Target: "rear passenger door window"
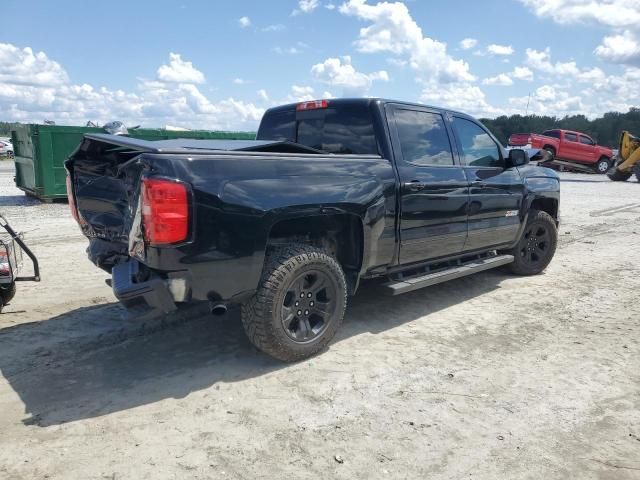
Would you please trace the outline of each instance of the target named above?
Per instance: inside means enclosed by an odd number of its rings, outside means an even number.
[[[576,134],[572,133],[565,133],[565,140],[567,141],[574,142],[578,142],[578,139]]]
[[[397,109],[395,113],[396,126],[402,155],[404,161],[418,166],[451,166],[454,164],[451,145],[444,121],[440,114],[430,112],[413,110]]]

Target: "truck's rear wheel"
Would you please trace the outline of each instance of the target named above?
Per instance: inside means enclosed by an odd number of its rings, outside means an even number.
[[[605,157],[601,157],[595,165],[595,169],[596,173],[601,174],[605,174],[607,173],[609,169],[611,164],[608,158]]]
[[[294,244],[287,247],[273,250],[267,257],[261,283],[255,295],[242,306],[242,322],[249,339],[257,348],[282,361],[293,362],[309,357],[321,350],[331,341],[342,322],[347,302],[347,288],[344,273],[336,260],[321,249],[302,244]]]
[[[542,272],[549,264],[555,253],[557,242],[557,229],[555,221],[550,215],[543,211],[535,210],[531,210],[522,237],[516,246],[510,252],[514,257],[514,262],[509,265],[509,269],[514,273],[520,275],[534,275]]]

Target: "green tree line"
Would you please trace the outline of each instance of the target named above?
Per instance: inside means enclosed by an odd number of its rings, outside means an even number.
[[[514,133],[541,133],[546,130],[556,128],[574,130],[585,133],[597,140],[599,144],[611,147],[617,147],[620,134],[624,129],[640,137],[640,108],[631,108],[627,113],[615,112],[609,112],[598,118],[591,120],[583,115],[566,116],[562,118],[557,117],[533,115],[521,116],[523,115],[502,116],[492,119],[485,119],[481,120],[505,146],[510,135]],[[0,122],[0,136],[10,136],[11,122]]]
[[[526,116],[519,115],[501,116],[494,119],[482,119],[483,124],[487,126],[505,146],[510,135],[514,133],[541,133],[546,130],[558,128],[583,132],[597,140],[600,145],[617,148],[621,132],[626,129],[635,135],[640,136],[640,108],[631,108],[628,113],[614,112],[608,112],[601,117],[590,120],[583,115],[566,116],[562,118],[547,116],[530,115]]]
[[[0,137],[10,137],[11,135],[11,125],[13,124],[6,122],[0,122]]]

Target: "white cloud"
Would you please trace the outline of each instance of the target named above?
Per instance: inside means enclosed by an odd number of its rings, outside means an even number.
[[[584,70],[577,74],[576,79],[580,82],[586,83],[601,82],[606,79],[606,75],[599,67],[595,67],[588,70]]]
[[[478,45],[478,40],[473,38],[466,38],[459,42],[459,44],[460,48],[464,50],[469,50],[473,48]]]
[[[513,81],[506,73],[502,73],[496,76],[484,79],[482,83],[485,85],[500,86],[508,86],[513,85]]]
[[[251,26],[253,24],[252,23],[249,17],[245,16],[242,16],[238,21],[239,24],[241,28],[247,28]]]
[[[515,67],[512,73],[511,72],[512,77],[519,80],[532,81],[534,80],[534,75],[532,71],[528,68],[526,67]]]
[[[425,81],[452,82],[472,81],[476,78],[470,73],[468,63],[452,58],[447,52],[446,44],[424,36],[422,30],[412,18],[406,5],[401,2],[381,2],[371,6],[364,0],[349,0],[340,6],[340,13],[353,16],[370,23],[366,27],[360,28],[359,38],[356,42],[357,50],[364,53],[390,52],[398,56],[403,55],[407,56],[413,69],[418,72],[419,78]]]
[[[308,101],[314,99],[314,89],[310,86],[306,86],[292,85],[291,90],[288,96],[288,101],[291,102]]]
[[[15,84],[30,85],[59,85],[68,82],[68,76],[66,72],[57,62],[50,60],[44,52],[40,52],[34,53],[30,47],[20,49],[11,44],[0,43],[0,82],[10,81]]]
[[[640,65],[640,42],[636,36],[630,31],[625,31],[621,34],[617,35],[607,36],[603,39],[602,44],[597,47],[594,52],[600,59],[614,63],[629,64],[634,65]]]
[[[257,94],[260,100],[265,101],[269,101],[269,97],[265,89],[259,89],[257,92]]]
[[[508,56],[514,54],[514,49],[509,44],[509,46],[494,44],[492,44],[487,47],[487,52],[492,55],[504,56]]]
[[[183,61],[180,54],[170,53],[170,59],[169,64],[160,66],[157,71],[157,79],[164,82],[187,83],[200,84],[205,82],[205,78],[203,73],[192,66],[194,65],[189,61]]]
[[[286,29],[286,26],[282,24],[273,24],[267,26],[263,28],[262,29],[263,32],[275,32],[282,31]]]
[[[584,69],[580,69],[574,61],[566,62],[559,62],[553,63],[551,59],[551,53],[549,47],[542,51],[527,48],[526,51],[526,60],[525,62],[527,66],[539,71],[568,80],[576,80],[580,82],[587,82],[599,77],[604,73],[599,68]]]
[[[518,112],[524,113],[527,107],[529,114],[546,115],[561,117],[567,115],[586,114],[592,118],[595,112],[589,110],[588,106],[583,103],[581,96],[576,95],[572,95],[568,92],[557,88],[551,85],[543,85],[535,90],[531,96],[515,97],[509,98],[509,104]]]
[[[611,27],[637,27],[640,23],[640,6],[638,0],[519,0],[538,16],[544,18],[550,18],[558,24],[595,23]]]
[[[543,101],[550,100],[556,100],[556,91],[554,87],[549,85],[545,85],[538,88],[535,93],[537,98]]]
[[[51,60],[43,53],[33,54],[30,49],[20,49],[10,44],[0,44],[0,110],[5,121],[40,122],[49,118],[59,124],[82,125],[91,120],[103,124],[108,121],[118,119],[129,125],[142,124],[149,127],[171,124],[192,128],[254,130],[264,110],[252,104],[231,98],[213,102],[200,92],[196,84],[204,81],[204,75],[193,67],[190,62],[183,62],[178,54],[171,54],[169,64],[158,69],[158,80],[140,80],[136,91],[129,92],[84,84],[73,84],[63,67]],[[34,57],[25,62],[25,57]]]
[[[285,47],[287,48],[278,47],[274,47],[273,50],[276,53],[280,55],[286,55],[284,54],[292,55],[296,55],[302,53],[302,51],[298,48],[294,46],[290,47]]]
[[[295,55],[303,53],[304,50],[309,48],[309,45],[301,41],[298,41],[295,46],[287,47],[284,48],[279,46],[273,48],[273,51],[281,55]]]
[[[340,58],[328,58],[322,63],[317,64],[312,67],[311,71],[316,80],[331,85],[342,88],[346,94],[351,94],[358,95],[365,94],[370,88],[373,81],[388,81],[389,77],[387,72],[383,70],[367,74],[358,71],[351,65],[351,56],[345,56]]]
[[[408,62],[408,61],[401,59],[392,57],[387,59],[386,58],[386,62],[396,67],[403,68],[407,66]]]
[[[480,117],[490,117],[505,113],[504,111],[495,108],[488,104],[484,92],[477,86],[468,83],[450,84],[443,85],[434,85],[426,87],[420,96],[420,100],[431,105],[448,108],[461,111]]]
[[[319,0],[299,0],[297,9],[293,10],[292,15],[294,16],[303,13],[309,13],[316,9],[320,5]]]
[[[538,51],[534,49],[526,48],[526,62],[529,66],[533,68],[544,72],[549,73],[553,72],[554,68],[551,62],[551,58],[550,49],[546,47],[545,51]]]
[[[593,52],[602,60],[614,63],[632,65],[640,65],[640,41],[634,32],[640,31],[640,0],[520,0],[538,16],[544,18],[549,18],[560,24],[570,24],[589,23],[608,27],[612,30],[611,34],[604,37],[601,43]]]
[[[640,103],[640,92],[638,88],[638,78],[640,78],[640,68],[632,67],[628,67],[621,74],[615,75],[603,75],[601,78],[590,83],[589,87],[582,92],[583,98],[588,99],[587,112],[583,112],[590,116],[595,116],[600,115],[604,112],[613,111],[626,112],[632,107],[637,107]]]

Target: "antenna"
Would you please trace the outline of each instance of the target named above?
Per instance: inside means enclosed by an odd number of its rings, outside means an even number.
[[[525,116],[528,116],[528,112],[531,96],[531,92],[529,92],[527,104],[526,109]]]

